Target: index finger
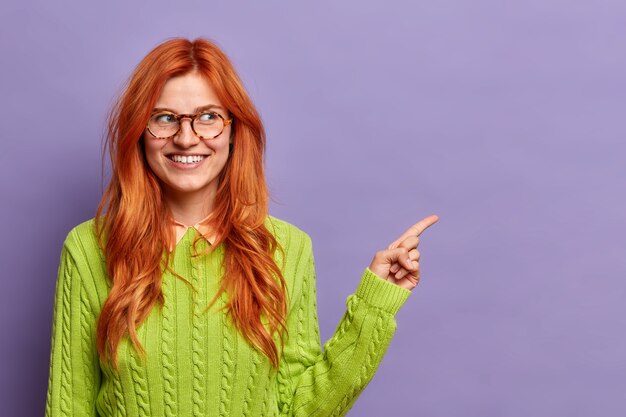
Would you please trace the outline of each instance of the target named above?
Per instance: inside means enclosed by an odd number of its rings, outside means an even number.
[[[397,239],[390,245],[389,244],[389,249],[392,249],[396,247],[409,236],[418,236],[425,230],[433,224],[437,222],[440,218],[436,215],[431,215],[419,221],[410,227]]]

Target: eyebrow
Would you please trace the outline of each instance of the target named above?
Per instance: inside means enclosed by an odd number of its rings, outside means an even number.
[[[210,105],[201,106],[194,109],[194,113],[196,113],[200,112],[204,110],[215,109],[219,109],[225,112],[227,110],[220,106],[213,104],[208,104]],[[178,113],[172,109],[163,107],[153,108],[153,112],[168,111],[174,113]]]

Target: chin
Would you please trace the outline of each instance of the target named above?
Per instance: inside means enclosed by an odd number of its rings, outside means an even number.
[[[202,184],[167,184],[167,188],[174,192],[181,193],[196,193],[206,191],[211,187],[211,183],[204,183]]]

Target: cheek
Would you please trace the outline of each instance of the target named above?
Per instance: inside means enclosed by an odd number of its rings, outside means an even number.
[[[211,148],[212,152],[221,155],[223,158],[224,156],[228,157],[229,151],[229,136],[227,135],[221,136],[214,142],[207,143],[207,147]]]
[[[231,143],[226,142],[220,147],[220,151],[222,162],[225,163],[231,156],[232,151],[230,148]]]
[[[145,158],[148,165],[153,172],[157,172],[159,168],[160,162],[160,148],[149,142],[144,139],[143,147],[144,151]]]

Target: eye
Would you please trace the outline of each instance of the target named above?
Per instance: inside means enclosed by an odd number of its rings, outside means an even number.
[[[152,118],[153,121],[161,125],[166,124],[171,124],[176,123],[176,119],[174,115],[170,113],[161,113],[159,114],[155,114]]]
[[[204,112],[197,117],[200,122],[207,123],[213,122],[219,118],[219,116],[214,112]]]

